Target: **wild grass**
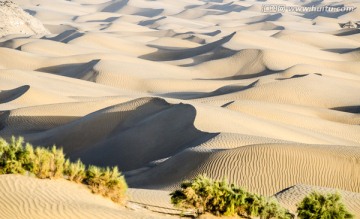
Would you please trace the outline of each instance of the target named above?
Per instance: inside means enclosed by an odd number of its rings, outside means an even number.
[[[288,210],[280,206],[280,205],[275,199],[271,199],[257,194],[251,193],[242,188],[240,188],[232,184],[230,186],[225,180],[219,181],[213,180],[203,175],[201,175],[190,181],[186,181],[181,184],[181,189],[175,191],[171,193],[171,201],[174,205],[179,207],[196,209],[198,215],[208,212],[214,215],[221,216],[235,216],[235,215],[246,218],[259,217],[265,219],[275,218],[282,219],[288,219],[294,217]]]
[[[117,167],[109,168],[110,167],[105,168],[101,168],[94,166],[89,166],[89,167],[86,173],[86,182],[94,193],[100,194],[104,196],[109,198],[115,202],[121,203],[125,197],[125,192],[127,188],[127,185],[124,178],[119,171]]]
[[[90,165],[88,168],[79,160],[73,163],[68,159],[66,159],[62,149],[59,149],[54,146],[49,149],[44,147],[34,147],[28,143],[24,144],[23,138],[18,138],[12,137],[9,142],[1,138],[0,139],[0,174],[23,174],[27,173],[41,179],[54,179],[63,178],[73,182],[86,184],[93,193],[97,193],[109,198],[113,201],[119,203],[124,203],[125,201],[127,186],[124,176],[122,176],[117,167],[108,168],[110,167],[103,168]]]
[[[298,217],[302,219],[343,219],[354,218],[354,216],[347,210],[345,206],[341,201],[341,195],[338,193],[332,193],[324,194],[314,191],[308,195],[298,204],[297,209]]]

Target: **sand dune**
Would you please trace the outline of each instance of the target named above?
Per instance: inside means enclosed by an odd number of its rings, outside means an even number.
[[[337,188],[359,193],[359,169],[358,165],[359,159],[359,151],[358,147],[325,146],[307,145],[281,144],[255,144],[226,150],[207,149],[203,150],[201,147],[187,150],[168,160],[164,163],[145,172],[143,172],[138,176],[133,176],[128,178],[129,184],[138,187],[156,188],[166,189],[173,188],[180,179],[193,177],[200,173],[206,173],[209,177],[220,179],[225,176],[232,182],[242,185],[252,191],[267,195],[271,195],[282,189],[298,183],[307,184],[315,184],[320,186]],[[174,171],[174,167],[182,164],[187,164],[177,171]],[[342,163],[339,166],[337,162]]]
[[[44,218],[50,215],[55,218],[159,218],[181,213],[170,205],[168,191],[179,186],[181,181],[203,173],[215,178],[227,177],[230,181],[265,195],[275,195],[283,205],[294,211],[296,202],[311,190],[332,191],[340,189],[349,208],[359,217],[360,159],[360,54],[359,9],[336,12],[330,11],[263,11],[271,4],[306,7],[344,6],[360,8],[357,1],[285,1],[177,0],[90,0],[14,0],[17,5],[0,1],[0,49],[0,137],[22,136],[35,145],[50,146],[54,144],[63,147],[66,154],[73,160],[80,158],[87,164],[116,165],[123,171],[130,186],[128,208],[119,207],[104,199],[93,195],[80,186],[62,181],[45,181],[19,176],[0,176],[0,218]],[[153,215],[149,210],[162,213]]]
[[[24,119],[30,127],[15,127],[11,127],[8,122],[7,128],[2,129],[3,136],[7,133],[22,135],[25,139],[37,144],[43,144],[48,145],[52,142],[56,142],[64,148],[65,153],[74,158],[80,157],[84,162],[89,163],[103,165],[120,165],[122,170],[130,170],[138,168],[152,161],[168,157],[178,152],[187,147],[191,147],[193,141],[202,141],[212,136],[207,133],[203,133],[197,130],[193,125],[193,121],[195,117],[195,110],[192,106],[181,104],[172,106],[162,100],[145,98],[118,105],[111,106],[67,123],[63,125],[56,126],[51,129],[46,129],[52,124],[61,124],[63,121],[58,122],[55,118],[50,117],[33,117],[34,119],[26,117]],[[103,152],[105,147],[107,152],[99,157],[99,151]],[[142,136],[135,139],[133,137],[136,132]],[[128,157],[138,158],[131,161],[127,160]],[[155,134],[159,132],[163,134],[157,138]],[[57,118],[61,120],[72,120],[65,118]],[[173,124],[169,127],[169,122]],[[149,141],[151,135],[153,139]],[[137,140],[136,144],[132,143]],[[115,147],[119,145],[122,147]]]
[[[129,210],[128,208],[120,207],[109,200],[97,195],[91,194],[91,192],[82,185],[75,184],[64,180],[43,180],[22,176],[9,175],[0,177],[0,192],[1,196],[0,201],[2,208],[0,215],[3,218],[95,218],[155,218],[172,218],[150,212],[139,206],[137,210]]]

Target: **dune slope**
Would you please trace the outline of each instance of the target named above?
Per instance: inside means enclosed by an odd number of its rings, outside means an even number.
[[[360,163],[360,41],[359,2],[346,0],[308,1],[286,0],[265,1],[251,0],[179,0],[175,1],[165,0],[13,0],[0,2],[0,137],[8,139],[12,136],[21,136],[34,145],[63,147],[66,154],[73,160],[80,159],[87,164],[94,164],[102,166],[115,165],[124,173],[129,184],[133,211],[116,207],[101,199],[94,198],[76,185],[69,185],[63,181],[50,182],[15,176],[0,176],[1,204],[0,212],[4,212],[6,218],[21,218],[27,214],[34,218],[43,218],[50,214],[56,217],[116,217],[121,214],[126,218],[158,218],[136,204],[168,215],[180,213],[169,204],[168,191],[178,187],[182,181],[203,173],[218,179],[226,176],[231,182],[265,195],[275,195],[287,207],[294,210],[298,198],[316,188],[342,191],[351,211],[359,211]],[[269,10],[269,4],[295,6],[304,10]],[[40,195],[26,190],[30,187],[43,187],[50,188]],[[325,7],[336,7],[338,11],[325,10]],[[311,11],[312,6],[320,8],[320,11]],[[80,196],[67,197],[71,192]]]

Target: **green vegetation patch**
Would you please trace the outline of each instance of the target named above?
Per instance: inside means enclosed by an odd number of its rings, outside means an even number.
[[[323,194],[319,192],[314,191],[306,196],[297,206],[297,213],[299,218],[304,219],[343,219],[354,218],[354,216],[347,210],[345,206],[341,201],[341,195],[338,193],[333,193]]]
[[[189,209],[195,209],[199,215],[207,212],[219,216],[233,216],[237,215],[244,218],[259,217],[265,219],[275,218],[282,219],[289,219],[294,217],[288,210],[280,206],[277,200],[268,198],[257,194],[251,193],[242,188],[240,188],[232,184],[230,186],[225,180],[219,181],[213,180],[203,175],[201,175],[190,181],[186,181],[181,184],[181,189],[171,193],[171,201],[175,206]]]
[[[87,167],[79,160],[76,162],[72,162],[68,159],[66,159],[62,149],[59,149],[54,146],[50,149],[42,147],[34,147],[28,143],[24,144],[23,138],[18,138],[12,137],[9,143],[0,137],[0,174],[25,174],[27,173],[41,179],[52,179],[63,178],[78,183],[83,183],[87,185],[93,193],[100,194],[118,203],[124,203],[126,198],[125,194],[127,189],[127,185],[124,176],[122,176],[117,167],[109,168],[110,167],[103,168],[92,166]]]

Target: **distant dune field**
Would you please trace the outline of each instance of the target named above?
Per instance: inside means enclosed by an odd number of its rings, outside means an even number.
[[[253,0],[111,0],[14,0],[15,3],[0,0],[0,137],[22,136],[34,145],[50,146],[56,143],[73,160],[80,158],[84,163],[105,166],[117,165],[124,174],[129,185],[129,204],[127,208],[117,206],[109,200],[92,194],[82,186],[59,180],[49,181],[14,175],[0,176],[0,218],[178,218],[179,211],[170,204],[169,191],[179,187],[182,181],[204,173],[215,179],[227,178],[231,182],[263,195],[274,196],[286,207],[295,213],[297,201],[313,190],[340,192],[348,208],[360,219],[360,2],[347,0],[312,1],[280,0],[257,1]],[[326,6],[336,8],[341,11],[303,11]],[[271,5],[288,5],[285,9],[268,11]],[[297,6],[299,11],[291,11],[290,6]]]

